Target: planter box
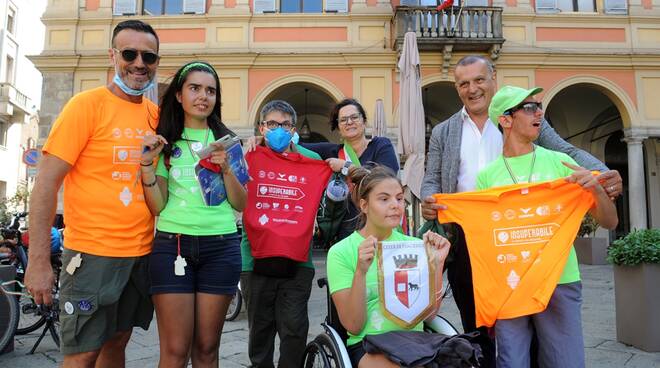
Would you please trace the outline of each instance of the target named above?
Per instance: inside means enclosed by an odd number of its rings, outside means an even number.
[[[593,237],[589,238],[585,237],[580,237],[575,239],[574,245],[579,263],[593,265],[602,265],[607,264],[606,260],[608,243],[607,239],[603,238]]]
[[[660,264],[644,264],[636,266],[614,266],[617,341],[628,344],[649,352],[660,352]]]

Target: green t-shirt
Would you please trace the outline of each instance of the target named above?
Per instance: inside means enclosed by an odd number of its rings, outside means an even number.
[[[191,235],[218,235],[235,233],[237,231],[236,220],[233,210],[227,199],[218,206],[209,206],[205,204],[200,191],[200,186],[195,175],[195,166],[198,161],[197,155],[193,157],[191,152],[201,149],[206,143],[207,129],[198,129],[184,128],[185,135],[191,140],[187,143],[184,139],[176,141],[173,148],[173,153],[170,159],[170,166],[169,173],[165,165],[163,155],[159,159],[156,171],[156,175],[166,178],[168,182],[168,199],[165,207],[158,217],[157,230],[173,233]],[[209,131],[208,143],[213,142],[213,134]]]
[[[241,245],[242,265],[242,272],[249,272],[253,270],[254,261],[251,254],[250,245],[246,232],[244,231],[242,235]],[[296,145],[296,148],[300,154],[308,158],[316,159],[320,160],[321,156],[314,152],[303,147],[299,145]],[[310,245],[310,250],[308,256],[308,260],[305,262],[300,262],[298,265],[303,267],[314,268],[312,257],[312,249]]]
[[[358,261],[358,248],[364,237],[356,230],[351,235],[332,246],[328,252],[327,261],[327,274],[330,293],[332,294],[338,291],[351,288]],[[377,255],[367,272],[365,281],[366,287],[366,320],[363,328],[357,336],[350,333],[347,343],[350,346],[362,341],[366,335],[380,334],[392,331],[400,331],[404,329],[386,317],[382,312],[379,296]],[[402,234],[395,230],[387,240],[396,241],[419,240],[419,239]],[[410,330],[423,331],[423,321]]]
[[[552,180],[569,176],[573,173],[573,170],[563,165],[562,161],[576,165],[578,164],[569,156],[563,153],[549,150],[536,145],[536,157],[531,178],[531,182],[538,182]],[[492,162],[479,172],[477,179],[476,189],[480,190],[514,183],[505,165],[503,155],[500,155],[496,160]],[[520,156],[507,158],[508,165],[519,183],[526,183],[530,176],[530,170],[532,163],[533,152]],[[567,261],[558,284],[563,284],[580,281],[580,274],[575,250],[572,246]]]

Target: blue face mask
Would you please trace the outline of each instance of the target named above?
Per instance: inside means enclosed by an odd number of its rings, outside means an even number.
[[[154,86],[154,79],[151,79],[143,88],[139,89],[134,89],[126,85],[122,80],[116,72],[112,81],[125,93],[132,96],[140,96],[144,94],[148,90]]]
[[[283,152],[288,148],[293,136],[291,132],[286,130],[281,127],[272,130],[268,130],[265,136],[267,145],[273,150],[279,153]]]
[[[298,145],[299,141],[299,137],[300,138],[297,132],[295,132],[292,137],[291,141],[293,144]]]

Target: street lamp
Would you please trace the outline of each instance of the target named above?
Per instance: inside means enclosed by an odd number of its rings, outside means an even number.
[[[306,140],[310,138],[311,136],[311,131],[308,120],[307,115],[307,96],[309,89],[305,87],[305,95],[304,112],[304,116],[299,132],[301,139]]]

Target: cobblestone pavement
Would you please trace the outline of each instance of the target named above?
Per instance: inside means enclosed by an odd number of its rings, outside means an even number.
[[[581,265],[584,303],[583,308],[583,325],[586,353],[587,367],[637,367],[641,368],[660,367],[660,353],[648,353],[616,342],[613,271],[611,266],[591,266]],[[34,355],[26,355],[38,336],[35,332],[29,335],[17,337],[14,352],[0,356],[0,366],[10,368],[37,367],[41,368],[56,367],[61,363],[62,357],[49,336],[44,339]],[[247,348],[247,338],[248,332],[245,312],[243,311],[235,321],[225,323],[220,352],[220,367],[243,367],[248,365]],[[157,366],[159,352],[157,330],[155,320],[148,331],[136,329],[127,349],[127,367],[144,368]],[[322,330],[320,325],[326,314],[326,301],[325,290],[319,289],[315,281],[309,303],[310,319],[309,340],[313,339]],[[446,299],[441,310],[442,314],[456,326],[460,326],[460,321],[456,307],[452,299]],[[313,257],[317,268],[316,278],[325,276],[324,254],[320,253]]]

